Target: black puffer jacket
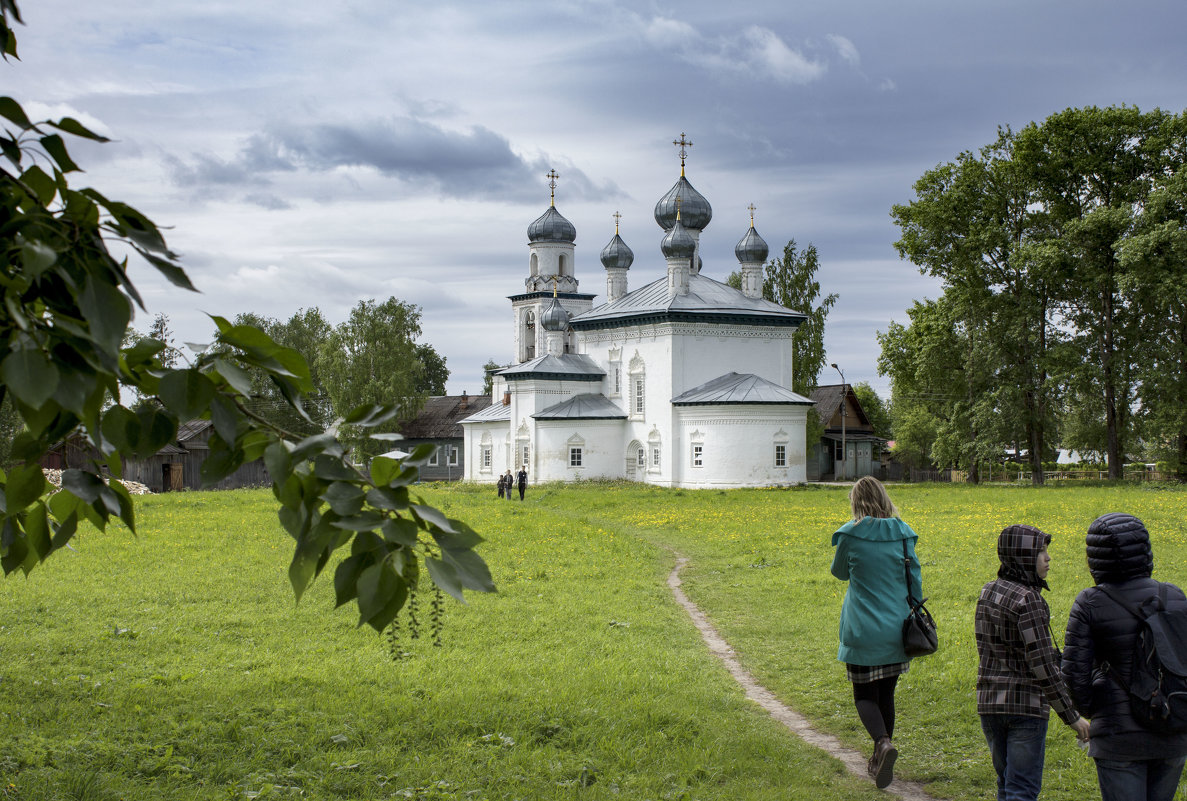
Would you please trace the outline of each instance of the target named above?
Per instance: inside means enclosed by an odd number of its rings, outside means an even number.
[[[1141,726],[1132,716],[1127,692],[1101,668],[1106,661],[1128,682],[1131,674],[1131,662],[1140,622],[1096,586],[1083,590],[1074,601],[1067,628],[1061,669],[1077,708],[1091,720],[1090,756],[1113,759],[1160,758],[1187,754],[1187,735],[1159,736]],[[1097,585],[1104,585],[1136,607],[1156,593],[1159,585],[1152,578],[1153,558],[1148,532],[1140,520],[1130,515],[1113,513],[1101,517],[1092,523],[1087,534],[1088,567]],[[1183,592],[1172,585],[1169,596],[1183,598]]]

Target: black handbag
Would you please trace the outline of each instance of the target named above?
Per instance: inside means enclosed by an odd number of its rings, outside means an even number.
[[[938,637],[936,623],[924,605],[927,599],[915,600],[911,592],[910,569],[910,561],[905,540],[902,540],[903,555],[909,612],[903,624],[902,631],[903,645],[907,656],[911,658],[933,654],[938,650]]]

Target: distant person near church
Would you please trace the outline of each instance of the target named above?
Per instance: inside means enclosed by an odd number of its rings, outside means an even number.
[[[503,499],[505,495],[506,484],[505,483],[505,478],[501,473],[497,480],[498,499]]]
[[[504,496],[506,500],[510,500],[512,498],[514,482],[514,478],[510,469],[508,469],[502,479],[503,482],[505,495]]]
[[[523,465],[517,475],[517,481],[520,500],[523,501],[527,484],[527,474],[526,465]]]

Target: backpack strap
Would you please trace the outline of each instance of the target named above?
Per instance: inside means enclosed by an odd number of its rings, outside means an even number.
[[[1139,609],[1103,585],[1097,585],[1097,589],[1103,592],[1119,606],[1141,622],[1145,622],[1146,616],[1140,613]],[[1111,675],[1118,684],[1128,693],[1132,694],[1128,683],[1124,681],[1116,667],[1107,661],[1103,661],[1101,665],[1102,669],[1106,674]],[[1165,583],[1159,582],[1159,589],[1157,594],[1150,597],[1158,600],[1160,610],[1166,608],[1167,587]],[[1147,603],[1149,599],[1142,604]]]

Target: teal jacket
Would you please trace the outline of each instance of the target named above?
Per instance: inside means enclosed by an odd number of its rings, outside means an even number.
[[[833,534],[832,543],[836,550],[830,571],[836,578],[849,582],[840,616],[838,660],[849,664],[871,666],[894,664],[909,661],[902,647],[902,625],[908,613],[907,592],[904,571],[902,542],[906,542],[912,577],[911,587],[914,598],[922,598],[920,564],[915,553],[916,533],[900,519],[864,517],[861,521],[847,523]]]

